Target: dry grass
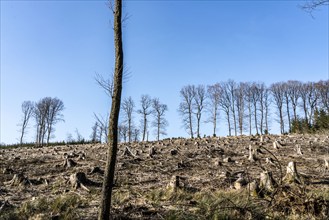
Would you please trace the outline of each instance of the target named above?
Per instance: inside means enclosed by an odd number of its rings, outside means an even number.
[[[324,158],[328,158],[329,136],[317,135],[310,136],[296,135],[294,136],[268,136],[262,144],[259,137],[240,137],[189,139],[175,139],[156,142],[121,144],[119,154],[112,203],[114,216],[118,219],[299,219],[329,219],[329,171],[324,169]],[[68,181],[71,174],[83,172],[89,180],[99,183],[103,180],[102,174],[89,172],[95,167],[104,168],[106,157],[105,145],[96,145],[80,145],[34,148],[0,149],[0,207],[6,199],[10,205],[6,206],[0,212],[0,219],[49,219],[53,218],[66,219],[96,219],[100,197],[101,187],[94,185],[87,185],[89,191],[73,188]],[[276,183],[275,189],[268,191],[251,192],[246,184],[240,189],[235,188],[235,182],[242,174],[247,183],[260,181],[260,174],[265,170],[271,172]],[[302,184],[282,181],[289,161],[297,162],[297,171],[301,173]],[[17,173],[23,173],[31,184],[14,186],[7,183]],[[78,164],[73,167],[63,167],[63,155],[74,155],[70,158]],[[248,160],[249,144],[258,152],[254,163]],[[167,186],[175,175],[182,179],[177,189]],[[127,145],[136,156],[122,155]],[[302,146],[303,155],[296,155],[295,144]],[[283,146],[278,149],[273,149],[273,141],[280,141]],[[150,157],[148,153],[152,146],[155,150],[155,154]],[[78,159],[77,155],[82,152],[86,155],[85,159]],[[266,162],[266,158],[271,158],[272,164]],[[39,178],[47,180],[47,184],[43,181],[38,181]],[[225,162],[229,156],[231,162]],[[30,202],[31,196],[36,199]],[[172,149],[178,152],[172,154]]]

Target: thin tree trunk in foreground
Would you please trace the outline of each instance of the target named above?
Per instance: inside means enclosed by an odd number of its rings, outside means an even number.
[[[102,195],[99,212],[98,219],[101,220],[106,220],[110,219],[111,201],[111,197],[113,185],[117,152],[118,138],[118,123],[120,107],[121,99],[122,84],[123,66],[122,32],[121,20],[122,8],[122,0],[115,0],[114,23],[114,30],[115,52],[115,62],[114,85],[114,89],[113,93],[111,111],[109,125],[108,140],[108,144],[107,161],[105,170],[104,179],[102,190]]]

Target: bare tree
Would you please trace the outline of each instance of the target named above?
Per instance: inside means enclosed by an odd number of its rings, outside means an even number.
[[[139,140],[140,130],[137,128],[133,128],[132,131],[132,137],[134,142],[137,142]]]
[[[289,133],[291,130],[291,124],[290,107],[290,96],[289,96],[290,94],[289,87],[287,82],[283,82],[282,85],[283,92],[284,96],[285,105],[286,109],[286,113],[288,121]]]
[[[194,111],[196,116],[197,122],[197,137],[200,138],[200,125],[202,113],[205,107],[206,96],[206,92],[205,87],[204,85],[199,85],[195,88],[194,105],[195,111]]]
[[[254,123],[256,132],[256,134],[259,134],[258,125],[258,120],[257,115],[258,117],[257,111],[260,98],[260,91],[259,84],[255,83],[252,83],[250,90],[251,94],[251,102],[253,106],[254,119]]]
[[[231,106],[231,112],[233,117],[234,133],[236,137],[237,135],[237,127],[236,116],[235,105],[236,99],[235,94],[236,86],[237,88],[236,82],[230,79],[226,84],[228,92],[229,92],[230,96],[231,103],[230,108]]]
[[[252,90],[251,92],[252,87],[252,83],[248,82],[244,85],[245,100],[247,104],[248,113],[247,114],[248,118],[249,130],[249,135],[252,135]]]
[[[281,82],[277,82],[279,83],[273,83],[270,87],[271,92],[276,106],[277,106],[278,112],[279,117],[280,127],[281,134],[285,133],[284,132],[283,110],[284,98],[285,94],[284,93],[284,84]]]
[[[114,87],[113,80],[113,74],[110,78],[106,79],[101,75],[97,73],[95,75],[95,80],[100,87],[104,89],[105,93],[111,98],[113,97],[113,85]]]
[[[208,98],[208,99],[210,103],[209,107],[210,117],[210,121],[212,122],[213,126],[213,134],[214,138],[216,135],[216,131],[219,115],[220,100],[222,92],[222,88],[221,88],[219,83],[216,83],[216,84],[208,86],[207,90]]]
[[[168,109],[167,105],[163,104],[161,104],[158,98],[156,98],[152,100],[152,104],[153,110],[154,120],[152,124],[156,129],[157,140],[159,141],[160,139],[160,135],[166,135],[166,127],[168,124],[167,120],[165,118],[165,113]]]
[[[84,142],[84,139],[80,132],[79,132],[77,128],[75,130],[76,137],[76,141],[79,143]]]
[[[142,141],[145,141],[146,136],[148,127],[148,117],[152,112],[152,108],[151,110],[152,104],[152,100],[150,96],[148,95],[142,95],[141,98],[140,102],[141,106],[141,109],[138,110],[137,113],[141,114],[143,118],[142,121],[142,126],[143,130],[142,135]]]
[[[269,131],[269,119],[270,111],[270,107],[272,100],[270,94],[270,90],[269,88],[265,88],[267,89],[265,90],[263,99],[264,101],[265,118],[265,125],[266,133],[270,132]]]
[[[101,143],[103,140],[103,136],[105,139],[106,144],[108,141],[108,137],[107,139],[108,133],[108,120],[109,116],[107,115],[104,117],[100,115],[96,115],[94,112],[94,116],[96,120],[96,121],[98,124],[99,129],[98,130],[98,139]]]
[[[259,125],[259,129],[261,134],[265,133],[264,132],[265,121],[266,109],[267,93],[266,95],[267,89],[264,83],[259,83],[257,84],[258,88],[258,92],[259,98],[258,103],[259,101],[259,105],[258,109],[260,118]]]
[[[196,89],[194,85],[187,85],[189,86],[184,86],[180,91],[180,95],[182,99],[181,104],[180,102],[179,108],[178,110],[182,117],[183,123],[183,125],[187,130],[191,137],[192,138],[194,137],[193,124],[194,124],[193,113],[193,102],[196,95]]]
[[[309,0],[311,1],[307,1],[303,6],[302,4],[301,8],[312,15],[312,12],[318,8],[322,6],[328,6],[329,4],[329,0]]]
[[[133,114],[135,105],[133,99],[130,97],[126,98],[125,98],[122,103],[122,107],[124,119],[128,127],[128,142],[130,142],[132,141],[132,137],[133,121]]]
[[[21,106],[22,111],[23,115],[22,119],[21,128],[20,133],[21,131],[20,140],[20,144],[21,146],[23,142],[23,138],[26,133],[26,130],[29,120],[31,117],[33,113],[34,109],[34,103],[30,101],[24,101]]]
[[[125,142],[127,142],[128,132],[128,127],[125,123],[121,123],[118,128],[120,139],[124,141]]]
[[[222,89],[222,93],[219,104],[221,108],[221,109],[225,114],[226,120],[227,120],[229,136],[231,136],[231,119],[230,121],[231,113],[231,103],[232,105],[231,99],[231,95],[226,82],[222,82],[221,81],[220,86]]]
[[[35,104],[33,115],[35,119],[36,123],[36,146],[42,146],[44,142],[46,131],[47,133],[47,119],[48,113],[51,103],[51,99],[50,97],[46,97],[42,99]]]
[[[309,122],[308,115],[308,107],[307,103],[308,104],[307,100],[309,92],[308,89],[308,83],[302,83],[300,90],[300,96],[302,101],[301,106],[304,113],[304,117],[307,124]]]
[[[98,122],[96,121],[92,128],[92,132],[90,136],[91,142],[94,143],[98,142],[98,133],[99,129]]]
[[[244,134],[243,133],[244,124],[245,112],[245,88],[246,84],[244,83],[240,83],[237,87],[235,91],[236,103],[236,108],[238,120],[238,126],[240,135]]]
[[[325,80],[327,81],[320,81],[316,83],[316,87],[320,101],[321,105],[321,108],[325,109],[327,112],[328,114],[329,112],[329,80]]]
[[[50,137],[54,130],[54,126],[57,122],[62,121],[64,121],[62,112],[64,109],[64,105],[63,101],[57,98],[52,98],[50,101],[50,105],[48,106],[49,108],[47,112],[48,113],[46,118],[47,130],[47,146],[49,143]]]
[[[316,87],[317,87],[316,84],[317,83],[312,82],[308,83],[308,91],[309,91],[308,95],[308,99],[309,113],[308,112],[309,123],[313,123],[313,117],[319,98],[319,94]],[[328,95],[327,97],[329,97],[329,94]],[[329,114],[329,109],[328,112]],[[328,92],[329,93],[329,89]]]
[[[293,110],[294,117],[294,121],[298,120],[297,119],[297,111],[298,101],[300,97],[300,92],[302,83],[298,81],[289,81],[287,82],[288,90],[288,94],[290,98],[291,103]]]
[[[114,31],[115,53],[115,67],[114,80],[113,93],[110,118],[109,123],[108,148],[107,159],[102,190],[102,193],[98,218],[100,220],[106,220],[110,219],[111,204],[113,184],[115,169],[117,153],[118,145],[118,122],[119,118],[121,97],[122,87],[123,63],[122,31],[122,25],[121,21],[122,17],[122,0],[115,0],[115,7],[113,11],[114,15]]]
[[[57,98],[45,97],[35,104],[33,113],[34,119],[35,117],[37,131],[36,138],[36,145],[38,146],[42,146],[45,140],[45,137],[47,137],[46,142],[48,146],[49,142],[51,135],[54,131],[54,127],[56,123],[60,121],[64,121],[62,112],[64,109],[64,104],[61,100]]]

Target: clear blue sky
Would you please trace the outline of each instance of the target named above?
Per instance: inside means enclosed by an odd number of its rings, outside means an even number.
[[[168,136],[188,136],[183,128],[177,110],[180,101],[179,90],[186,84],[210,84],[231,79],[238,81],[263,81],[268,85],[273,82],[289,80],[314,81],[328,78],[328,6],[321,8],[313,13],[314,18],[298,7],[303,1],[263,1],[124,1],[124,14],[128,14],[129,19],[125,21],[123,31],[125,63],[130,73],[129,79],[124,85],[123,97],[133,96],[137,107],[141,94],[147,94],[158,98],[169,107],[167,118],[169,122]],[[64,114],[65,122],[56,125],[55,140],[66,140],[67,134],[79,130],[83,137],[89,138],[94,121],[93,112],[106,116],[110,102],[105,94],[95,82],[94,77],[96,72],[105,77],[112,73],[114,65],[112,14],[105,1],[1,1],[1,124],[0,143],[16,143],[19,136],[18,127],[22,114],[20,105],[26,100],[37,101],[45,96],[57,97],[64,101],[65,109]],[[32,122],[25,141],[34,141],[35,132]],[[211,125],[202,125],[201,133],[211,134]],[[222,120],[218,133],[226,135],[226,126]],[[134,122],[139,123],[139,117],[136,113]],[[273,132],[276,123],[272,121]]]

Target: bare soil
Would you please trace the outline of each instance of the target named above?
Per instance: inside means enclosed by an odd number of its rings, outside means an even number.
[[[197,200],[195,195],[211,194],[216,196],[221,191],[224,195],[249,196],[251,183],[259,184],[261,173],[266,171],[271,173],[275,182],[274,191],[252,197],[250,201],[261,203],[268,218],[284,218],[285,215],[308,216],[307,210],[295,207],[309,207],[308,202],[315,198],[318,202],[313,204],[310,215],[315,218],[328,218],[329,211],[318,204],[326,203],[329,196],[325,197],[321,192],[329,192],[329,173],[324,161],[329,159],[329,137],[325,135],[291,135],[281,136],[270,135],[262,137],[258,136],[220,137],[196,139],[169,139],[157,142],[121,143],[119,152],[113,198],[113,212],[117,219],[152,219],[183,218],[187,216],[203,220],[201,210],[205,209],[200,204],[203,199]],[[26,203],[43,198],[51,200],[64,195],[76,195],[83,201],[76,209],[76,219],[96,219],[99,203],[107,150],[105,144],[89,144],[87,145],[71,145],[50,147],[30,148],[0,149],[0,219],[4,218],[6,210],[20,209]],[[232,207],[224,207],[234,209],[236,216],[261,219],[267,217],[263,215],[255,216],[252,210],[248,209],[248,205],[234,204],[233,198]],[[300,182],[284,182],[287,166],[290,161],[295,162]],[[59,217],[61,213],[47,213],[43,215],[34,212],[30,219],[46,219]],[[209,209],[204,218],[215,218],[209,213],[217,211]],[[279,144],[277,149],[272,145],[276,140]],[[254,156],[250,159],[250,149]],[[307,199],[299,200],[303,195]],[[177,195],[183,196],[178,199]]]

